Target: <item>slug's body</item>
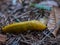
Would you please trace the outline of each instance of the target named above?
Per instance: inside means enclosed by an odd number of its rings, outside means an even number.
[[[40,21],[32,20],[33,21],[28,21],[16,23],[8,25],[2,28],[4,33],[5,32],[8,33],[6,32],[11,33],[19,33],[23,31],[32,30],[39,30],[37,31],[43,30],[47,27],[42,23]]]

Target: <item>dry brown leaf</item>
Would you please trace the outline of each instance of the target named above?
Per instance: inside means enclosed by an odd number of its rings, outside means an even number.
[[[7,36],[5,35],[0,34],[0,42],[5,43],[7,39]]]
[[[52,10],[49,17],[48,24],[47,24],[47,27],[48,27],[49,31],[51,31],[51,29],[54,29],[54,31],[52,32],[53,35],[56,36],[58,30],[59,29],[59,23],[58,22],[60,21],[60,17],[59,17],[60,16],[60,9],[56,7],[53,7],[53,9]],[[57,27],[55,28],[55,26]],[[54,28],[55,28],[55,29]]]

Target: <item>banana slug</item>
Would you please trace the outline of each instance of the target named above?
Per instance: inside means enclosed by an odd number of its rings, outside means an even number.
[[[46,27],[47,26],[39,21],[35,20],[30,20],[32,21],[27,21],[16,23],[10,24],[2,28],[3,32],[8,33],[18,33],[23,32],[29,30],[34,30],[41,31],[45,29]]]

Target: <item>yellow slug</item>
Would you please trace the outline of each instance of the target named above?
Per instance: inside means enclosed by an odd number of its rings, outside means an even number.
[[[27,21],[16,23],[11,24],[6,26],[2,28],[3,32],[8,33],[19,33],[23,31],[23,32],[29,30],[34,30],[41,31],[45,29],[46,27],[46,25],[45,25],[39,21],[35,20],[30,20],[32,21]]]

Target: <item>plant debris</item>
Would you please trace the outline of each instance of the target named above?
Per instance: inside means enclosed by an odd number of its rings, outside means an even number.
[[[58,31],[59,32],[58,35],[55,38],[54,35],[51,32],[53,32],[55,28],[50,31],[48,29],[45,29],[45,31],[41,31],[40,33],[39,31],[31,31],[31,30],[29,30],[23,33],[22,32],[20,34],[4,33],[2,32],[2,27],[6,26],[6,25],[9,25],[9,24],[15,23],[15,22],[23,22],[24,21],[34,20],[35,19],[35,20],[40,20],[40,19],[45,17],[47,19],[49,18],[50,15],[50,11],[47,11],[47,10],[41,10],[41,9],[38,9],[34,7],[30,7],[30,5],[31,3],[39,3],[40,2],[40,0],[17,0],[17,2],[15,2],[16,0],[14,1],[13,0],[2,0],[0,1],[0,34],[1,34],[1,37],[0,38],[1,39],[2,36],[2,40],[0,40],[1,42],[0,45],[60,45],[60,29],[58,29]],[[56,12],[56,10],[59,10],[59,9],[56,9],[54,13],[57,15],[59,12]],[[7,40],[6,37],[4,35],[6,35],[7,36]],[[46,23],[47,26],[47,23]],[[5,34],[3,35],[3,34]],[[55,9],[55,8],[54,8]],[[59,16],[58,16],[59,17]],[[47,21],[48,21],[48,20]],[[52,31],[53,30],[53,31]]]

